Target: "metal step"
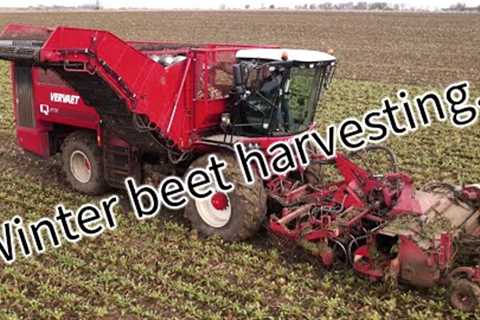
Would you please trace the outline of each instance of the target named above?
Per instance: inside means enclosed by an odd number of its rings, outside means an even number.
[[[129,177],[133,177],[136,181],[140,182],[141,178],[141,168],[138,162],[137,155],[132,146],[125,146],[109,145],[109,137],[113,133],[107,130],[104,133],[104,139],[105,143],[103,147],[104,176],[107,183],[113,187],[124,188],[124,180]]]

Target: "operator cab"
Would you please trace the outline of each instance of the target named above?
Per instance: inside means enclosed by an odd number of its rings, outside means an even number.
[[[314,121],[315,112],[320,97],[331,81],[335,70],[336,58],[326,53],[310,50],[288,49],[246,49],[237,51],[236,56],[237,63],[233,65],[234,88],[229,107],[229,112],[222,115],[222,126],[225,132],[235,135],[244,136],[284,136],[299,133],[308,129]]]

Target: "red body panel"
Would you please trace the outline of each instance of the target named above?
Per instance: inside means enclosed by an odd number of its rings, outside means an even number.
[[[4,36],[8,35],[8,38],[12,39],[21,40],[35,40],[42,41],[47,40],[53,30],[54,29],[48,28],[28,25],[20,24],[16,24],[12,23],[5,26],[0,35]]]
[[[221,114],[225,111],[228,90],[232,84],[231,73],[227,72],[235,61],[235,54],[238,49],[254,46],[244,45],[209,44],[196,46],[182,46],[169,43],[137,41],[125,41],[106,31],[64,27],[50,29],[18,25],[8,25],[2,33],[2,37],[44,41],[39,51],[38,63],[43,66],[53,66],[62,67],[69,72],[83,72],[87,76],[95,74],[103,79],[125,103],[129,110],[133,113],[146,116],[156,127],[160,134],[166,139],[173,142],[174,146],[181,151],[189,151],[199,147],[198,143],[203,134],[214,128],[218,128]],[[77,92],[65,83],[42,83],[46,71],[40,67],[34,67],[33,71],[34,105],[36,117],[39,123],[53,123],[82,128],[96,129],[100,120],[93,107],[87,106]],[[152,54],[180,53],[187,59],[166,67],[152,59]],[[64,96],[76,97],[71,101]]]
[[[32,74],[32,110],[35,121],[33,128],[20,126],[18,119],[18,99],[14,99],[14,107],[16,122],[17,142],[22,148],[39,156],[46,158],[51,155],[52,151],[50,147],[50,142],[49,133],[53,131],[54,124],[79,128],[98,130],[99,126],[99,117],[95,109],[85,104],[77,92],[67,85],[53,72],[49,72],[39,67],[33,67],[31,72]],[[11,72],[12,83],[16,83],[14,65],[12,65]],[[16,86],[13,86],[13,96],[17,98],[17,91]]]
[[[48,123],[54,123],[82,128],[97,129],[100,120],[96,111],[93,107],[86,105],[81,96],[73,89],[65,83],[53,72],[40,68],[33,68],[34,95],[34,104],[38,121]]]
[[[211,87],[215,85],[212,75],[218,61],[217,56],[230,52],[230,61],[221,61],[230,64],[234,62],[234,53],[245,45],[224,47],[211,44],[198,48],[183,48],[186,59],[179,63],[165,67],[151,59],[147,53],[136,49],[128,43],[105,31],[59,27],[53,32],[40,51],[40,60],[44,63],[85,63],[85,69],[92,73],[95,72],[108,82],[125,101],[132,112],[144,115],[155,124],[162,135],[174,142],[179,149],[184,150],[191,148],[193,141],[192,133],[218,124],[220,115],[225,109],[225,99],[211,98],[210,93]],[[198,98],[199,90],[204,93]]]
[[[17,142],[21,147],[27,151],[31,152],[42,157],[47,158],[50,154],[50,148],[48,134],[48,130],[42,130],[25,128],[17,127]]]

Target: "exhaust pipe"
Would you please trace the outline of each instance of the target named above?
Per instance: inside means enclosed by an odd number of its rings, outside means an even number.
[[[5,60],[13,61],[36,62],[40,62],[40,50],[43,44],[43,41],[31,40],[0,40],[0,59]]]

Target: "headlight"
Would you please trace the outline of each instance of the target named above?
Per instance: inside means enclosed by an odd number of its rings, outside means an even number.
[[[221,118],[221,124],[225,127],[229,127],[231,123],[231,117],[230,113],[222,113]]]

